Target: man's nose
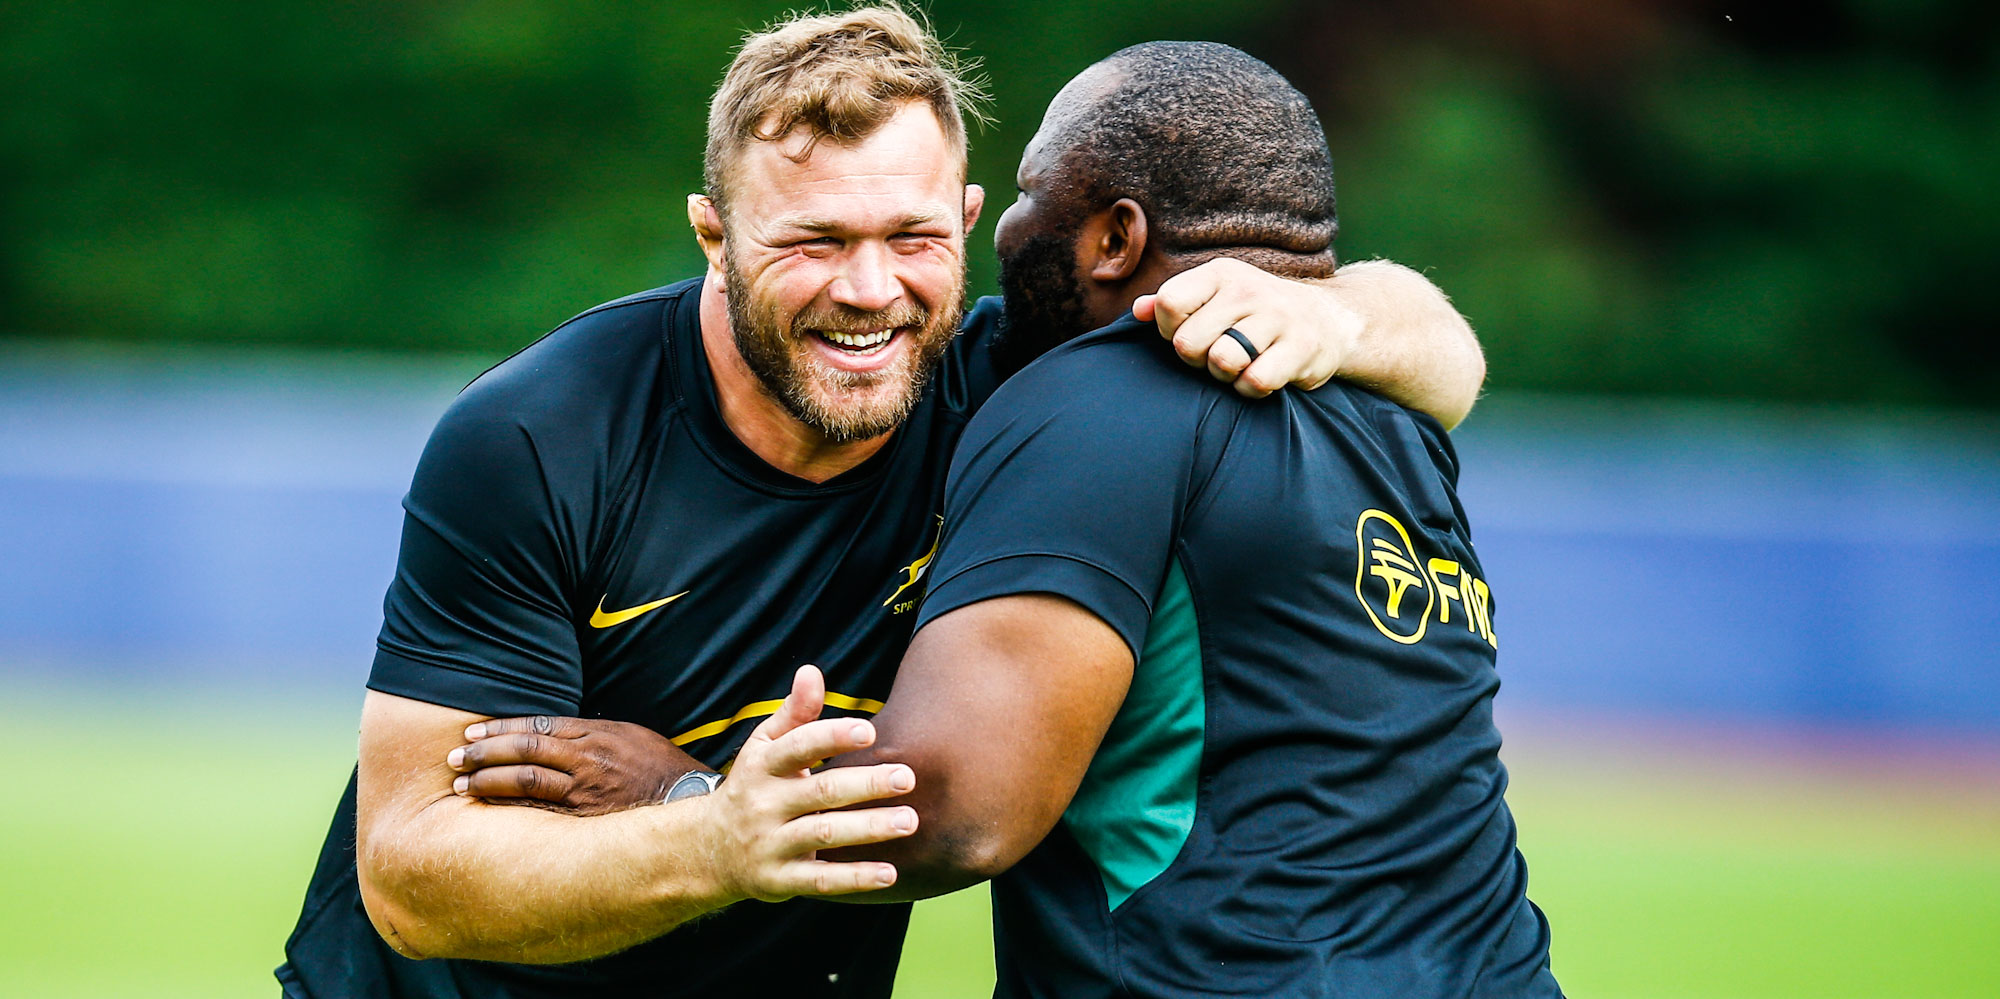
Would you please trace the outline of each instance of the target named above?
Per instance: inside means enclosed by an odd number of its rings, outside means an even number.
[[[885,310],[900,297],[900,283],[894,274],[891,255],[886,244],[877,241],[865,240],[852,245],[843,257],[841,271],[830,289],[832,300],[856,309],[872,312]]]

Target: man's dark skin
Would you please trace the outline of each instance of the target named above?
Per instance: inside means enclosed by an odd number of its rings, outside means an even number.
[[[875,717],[876,745],[832,760],[834,765],[903,762],[918,774],[917,788],[903,799],[922,817],[915,836],[841,852],[837,859],[880,859],[895,864],[899,876],[893,888],[846,897],[851,902],[891,902],[946,893],[1004,872],[1042,840],[1066,809],[1132,681],[1133,653],[1110,625],[1072,601],[1045,594],[1022,594],[973,603],[929,622],[912,640],[884,709]],[[1013,266],[1033,247],[1068,246],[1075,265],[1067,288],[1024,288],[1040,312],[1066,315],[1077,328],[1060,330],[1028,351],[1036,354],[1075,334],[1115,322],[1130,308],[1141,321],[1155,319],[1152,295],[1168,278],[1219,256],[1245,260],[1290,277],[1326,277],[1336,270],[1331,246],[1318,254],[1253,244],[1173,254],[1154,237],[1145,206],[1130,197],[1096,205],[1081,203],[1088,186],[1065,174],[1065,149],[1051,148],[1050,124],[1077,102],[1087,103],[1116,79],[1116,66],[1101,63],[1075,78],[1051,104],[1043,128],[1024,152],[1017,180],[1020,196],[996,229],[996,249]],[[700,765],[659,734],[624,722],[537,717],[490,720],[467,729],[469,744],[451,755],[459,793],[593,813],[658,802],[671,782]],[[810,691],[795,683],[792,700],[815,712]]]

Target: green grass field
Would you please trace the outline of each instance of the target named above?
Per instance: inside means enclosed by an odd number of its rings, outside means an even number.
[[[1570,994],[1582,997],[1982,997],[2000,996],[2000,788],[1988,777],[1883,771],[1858,778],[1831,764],[1671,754],[1626,745],[1544,745],[1513,754],[1514,804],[1533,878],[1531,893],[1553,921],[1555,970]],[[271,976],[333,804],[352,762],[352,711],[322,708],[288,720],[278,702],[216,703],[193,695],[100,691],[90,695],[44,688],[5,693],[13,745],[27,748],[0,803],[0,994],[38,998],[275,996]],[[983,889],[919,906],[898,992],[909,999],[986,995],[992,978]]]

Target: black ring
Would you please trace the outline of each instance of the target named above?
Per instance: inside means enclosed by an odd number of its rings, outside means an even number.
[[[1249,362],[1254,362],[1261,353],[1245,334],[1233,327],[1224,330],[1222,334],[1234,340],[1244,349],[1248,356]]]

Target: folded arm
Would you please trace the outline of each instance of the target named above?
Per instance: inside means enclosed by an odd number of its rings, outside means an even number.
[[[895,864],[899,876],[894,888],[838,900],[884,902],[936,896],[991,878],[1011,867],[1047,835],[1066,809],[1126,694],[1133,672],[1133,654],[1111,626],[1076,603],[1049,594],[1021,594],[978,602],[942,615],[916,633],[885,707],[875,718],[879,740],[871,748],[833,760],[834,766],[905,763],[923,776],[920,786],[906,799],[923,819],[915,836],[837,852],[837,858],[866,857]]]
[[[907,807],[876,807],[840,812],[823,811],[899,794],[915,781],[904,766],[812,774],[809,763],[872,742],[872,726],[858,719],[814,720],[822,694],[817,670],[801,669],[785,707],[761,724],[739,753],[731,776],[710,796],[589,816],[492,804],[452,790],[456,774],[446,759],[481,716],[371,690],[363,709],[358,794],[357,862],[362,899],[378,932],[404,956],[556,963],[592,958],[630,947],[735,901],[873,890],[895,881],[895,870],[882,863],[833,863],[817,858],[816,850],[906,835],[916,818]]]

